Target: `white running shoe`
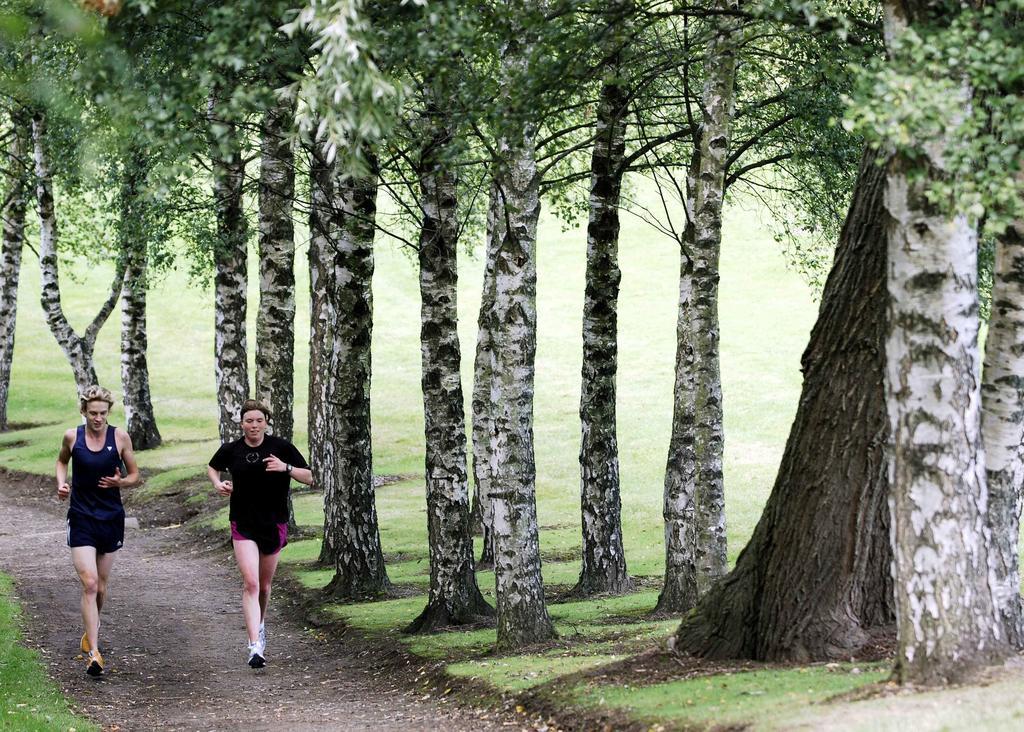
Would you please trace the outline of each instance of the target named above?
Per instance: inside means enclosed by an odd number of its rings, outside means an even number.
[[[258,641],[263,651],[266,647],[266,637],[265,623],[261,622],[258,632]]]
[[[261,668],[265,666],[264,650],[258,641],[254,643],[247,644],[248,664],[253,669]]]

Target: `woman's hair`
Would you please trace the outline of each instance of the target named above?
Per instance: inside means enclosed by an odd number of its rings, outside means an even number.
[[[239,422],[244,416],[246,412],[253,411],[261,411],[264,415],[267,422],[269,423],[272,415],[268,407],[263,402],[253,399],[246,399],[242,405],[239,414]]]
[[[89,402],[98,401],[106,402],[109,409],[114,405],[114,399],[111,392],[107,389],[96,385],[91,385],[80,393],[80,412],[85,413]]]

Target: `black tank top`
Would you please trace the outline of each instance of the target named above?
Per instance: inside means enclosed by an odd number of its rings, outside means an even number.
[[[121,468],[123,477],[124,471],[115,438],[115,426],[108,426],[105,443],[99,451],[92,451],[86,443],[85,424],[77,428],[76,437],[71,456],[72,488],[70,499],[69,513],[77,513],[103,521],[124,517],[124,510],[118,488],[99,488],[100,478],[114,475],[117,468]]]

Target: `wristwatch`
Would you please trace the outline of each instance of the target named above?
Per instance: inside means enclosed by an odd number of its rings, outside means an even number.
[[[286,472],[289,476],[291,474],[293,467],[291,464],[286,464]]]

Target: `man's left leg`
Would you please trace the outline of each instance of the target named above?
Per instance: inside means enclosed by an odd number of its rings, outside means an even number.
[[[110,552],[96,555],[97,580],[96,606],[97,614],[97,643],[98,641],[99,615],[105,602],[110,574],[116,556],[116,552]]]

